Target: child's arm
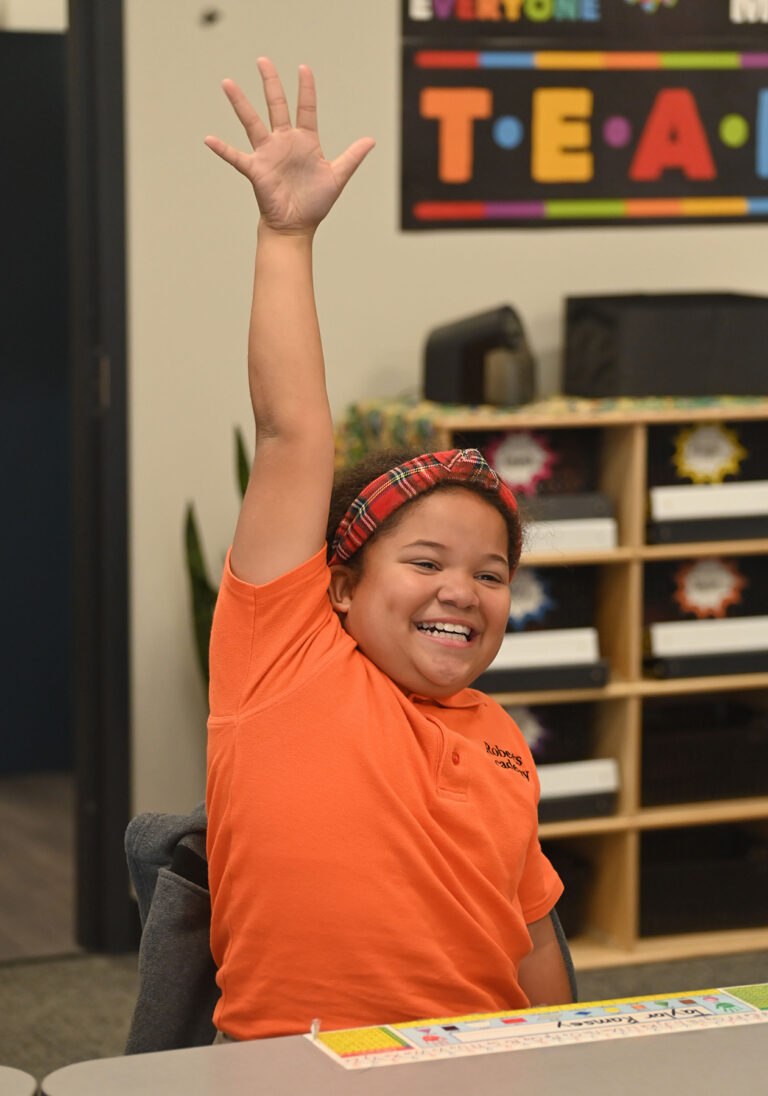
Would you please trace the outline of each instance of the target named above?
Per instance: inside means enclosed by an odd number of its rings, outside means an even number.
[[[518,980],[532,1006],[565,1004],[573,1001],[569,978],[551,918],[548,914],[542,919],[527,925],[533,944],[533,950],[519,963]]]
[[[365,137],[355,142],[332,163],[324,158],[318,138],[314,79],[308,67],[300,66],[296,126],[292,126],[282,84],[270,60],[258,59],[271,126],[269,130],[234,81],[225,80],[222,87],[244,127],[253,151],[245,154],[214,137],[206,137],[206,145],[252,182],[260,213],[248,350],[249,384],[256,427],[255,458],[234,537],[231,559],[234,574],[253,584],[262,584],[298,565],[319,550],[324,541],[334,461],[332,421],[326,392],[321,342],[315,306],[312,273],[312,242],[316,229],[375,142]]]

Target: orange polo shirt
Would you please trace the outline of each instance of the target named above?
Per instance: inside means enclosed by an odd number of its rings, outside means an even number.
[[[211,943],[221,994],[214,1018],[217,1027],[238,1040],[306,1032],[316,1017],[325,1029],[524,1007],[529,1003],[517,980],[518,963],[532,948],[526,925],[548,914],[563,887],[540,848],[537,835],[538,782],[530,753],[514,721],[488,696],[470,688],[442,701],[407,695],[360,652],[333,612],[327,594],[329,575],[323,551],[289,573],[259,588],[239,581],[226,564],[212,632],[207,802],[209,872],[212,900]]]

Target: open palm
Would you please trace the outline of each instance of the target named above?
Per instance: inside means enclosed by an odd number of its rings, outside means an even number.
[[[326,215],[352,175],[374,144],[371,138],[360,138],[332,162],[324,157],[318,137],[315,84],[311,70],[306,66],[300,66],[296,124],[292,126],[285,94],[275,67],[266,57],[258,60],[268,110],[271,132],[234,80],[225,80],[222,86],[246,132],[253,151],[247,154],[214,137],[206,137],[208,147],[249,179],[254,189],[263,220],[274,230],[287,233],[297,233],[313,230]]]

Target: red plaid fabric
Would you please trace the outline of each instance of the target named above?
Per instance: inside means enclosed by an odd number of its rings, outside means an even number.
[[[346,562],[367,540],[384,520],[406,502],[444,482],[475,483],[497,494],[510,511],[517,513],[517,505],[514,495],[477,449],[454,450],[425,454],[392,469],[372,481],[351,504],[337,530],[332,545],[330,564]]]

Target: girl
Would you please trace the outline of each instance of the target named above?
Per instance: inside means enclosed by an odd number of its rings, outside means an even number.
[[[312,244],[315,230],[375,142],[363,137],[330,163],[319,148],[314,77],[301,66],[296,121],[292,126],[281,82],[270,60],[259,59],[270,129],[231,80],[222,85],[252,145],[248,154],[208,136],[207,145],[252,183],[260,213],[248,357],[257,444],[251,474],[222,581],[212,633],[207,802],[213,951],[221,992],[214,1023],[227,1037],[241,1039],[306,1032],[316,1018],[327,1029],[570,1001],[569,982],[549,915],[563,887],[540,849],[537,836],[538,781],[530,754],[513,720],[488,696],[468,687],[491,663],[502,641],[509,611],[509,581],[520,552],[520,529],[514,497],[475,450],[387,457],[384,467],[356,469],[331,500],[334,458],[333,436],[313,289]]]

